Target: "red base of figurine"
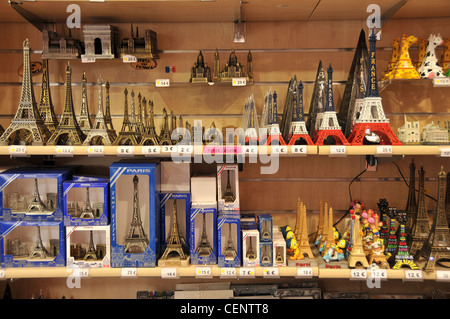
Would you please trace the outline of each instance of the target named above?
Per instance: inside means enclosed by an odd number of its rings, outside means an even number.
[[[295,142],[300,139],[304,139],[308,146],[309,145],[314,145],[313,141],[312,140],[308,134],[295,134],[291,136],[288,145],[295,145]]]
[[[363,145],[363,141],[366,134],[366,130],[371,130],[369,131],[375,133],[379,136],[381,145],[404,145],[397,137],[390,127],[389,123],[356,123],[350,135],[348,140],[351,145]]]
[[[334,138],[336,142],[336,145],[350,145],[350,144],[345,137],[341,130],[318,130],[315,135],[314,142],[315,145],[323,145],[325,139],[330,136]]]
[[[252,137],[246,136],[245,139],[245,145],[258,145],[259,143],[259,139],[256,137]]]
[[[286,144],[283,138],[280,134],[278,135],[270,135],[270,133],[267,137],[266,141],[265,141],[264,145],[269,146],[271,145],[272,141],[277,140],[279,142],[278,145],[286,145]]]

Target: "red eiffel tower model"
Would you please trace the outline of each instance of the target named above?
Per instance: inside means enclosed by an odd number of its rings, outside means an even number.
[[[392,130],[389,124],[389,120],[385,116],[378,88],[376,66],[376,36],[373,30],[372,33],[369,37],[370,46],[369,57],[369,79],[368,79],[364,98],[362,102],[361,111],[359,118],[355,122],[353,129],[349,136],[348,140],[351,145],[363,145],[366,134],[374,133],[379,136],[381,145],[403,145]]]

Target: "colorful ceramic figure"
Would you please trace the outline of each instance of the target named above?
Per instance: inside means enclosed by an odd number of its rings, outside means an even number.
[[[431,34],[428,39],[425,56],[420,66],[417,70],[422,78],[426,78],[443,77],[444,75],[443,69],[439,66],[437,58],[436,59],[435,48],[438,46],[444,44],[443,40],[439,34]]]

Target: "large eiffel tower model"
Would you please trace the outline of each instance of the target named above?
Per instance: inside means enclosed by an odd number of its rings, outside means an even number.
[[[142,223],[140,212],[139,196],[138,191],[138,185],[139,179],[136,174],[133,178],[133,183],[134,187],[133,192],[133,198],[132,217],[129,231],[124,243],[124,253],[144,253],[149,243],[149,241],[145,233]]]
[[[292,102],[292,106],[293,110],[292,115],[292,120],[290,126],[287,140],[289,140],[288,145],[295,145],[303,140],[303,144],[312,145],[314,144],[306,128],[306,124],[304,119],[303,96],[303,84],[301,80],[297,86],[297,81],[295,77],[293,82],[293,86],[288,93]]]
[[[348,140],[352,145],[362,145],[365,137],[368,131],[372,132],[378,135],[380,139],[380,144],[384,145],[388,144],[395,145],[403,145],[392,130],[389,124],[389,119],[386,118],[379,93],[378,87],[376,67],[376,36],[373,29],[372,33],[369,37],[370,46],[369,53],[369,77],[366,88],[360,116],[355,121],[352,132],[350,134]]]
[[[397,220],[400,224],[399,229],[399,238],[398,249],[395,256],[395,263],[392,269],[399,269],[405,266],[409,267],[411,269],[419,269],[415,263],[414,264],[414,259],[412,255],[410,255],[406,238],[406,231],[407,215],[405,211],[398,216]]]
[[[230,222],[228,225],[228,230],[227,243],[225,248],[224,249],[223,255],[225,258],[225,260],[233,260],[236,258],[237,254],[237,252],[234,243],[232,233],[232,226]]]
[[[83,145],[95,145],[99,144],[108,145],[112,145],[116,138],[116,134],[114,130],[108,128],[103,111],[103,93],[102,89],[103,83],[100,77],[97,82],[98,88],[98,108],[96,116],[93,127],[88,131],[86,138],[83,143]]]
[[[81,80],[82,85],[81,86],[82,90],[81,105],[80,115],[78,118],[78,123],[80,128],[86,136],[92,128],[92,126],[88,104],[87,91],[87,83],[86,76],[85,72],[83,72],[82,81]]]
[[[165,108],[163,110],[163,124],[161,132],[159,139],[160,141],[160,145],[172,145],[171,134],[169,126],[168,114]]]
[[[348,256],[348,263],[350,268],[355,268],[358,261],[366,269],[369,265],[362,243],[361,230],[360,216],[355,213],[352,217],[354,221],[352,232],[352,241],[351,245],[352,248]]]
[[[19,134],[20,130],[25,130],[31,132],[32,145],[45,145],[51,134],[44,123],[40,115],[35,98],[34,93],[31,76],[30,48],[28,38],[23,43],[23,73],[21,97],[17,111],[9,126],[0,137],[0,145],[7,145],[10,143],[10,139],[13,133]],[[27,140],[30,138],[25,134]]]
[[[206,257],[210,256],[213,251],[213,250],[210,244],[207,236],[206,223],[206,214],[202,212],[202,234],[199,245],[198,246],[195,251],[198,255],[200,257]]]
[[[40,257],[40,258],[45,259],[49,253],[45,247],[44,246],[42,242],[40,230],[40,226],[37,226],[37,237],[35,245],[32,250],[29,256],[30,259]]]
[[[94,231],[90,230],[90,239],[89,243],[88,248],[83,258],[85,260],[98,260],[94,244],[93,237],[93,232]]]
[[[141,140],[140,145],[161,145],[159,137],[156,132],[155,124],[154,119],[154,105],[152,100],[148,101],[149,108],[149,112],[148,125],[145,132],[142,136]],[[144,103],[144,109],[145,107],[145,101]]]
[[[310,246],[308,234],[307,230],[306,211],[306,207],[301,201],[299,197],[298,200],[298,207],[297,209],[298,213],[297,215],[300,220],[300,224],[299,225],[300,231],[297,238],[296,237],[298,244],[299,254],[302,258],[305,254],[310,258],[313,259],[314,257]]]
[[[325,104],[326,87],[326,83],[325,72],[322,65],[322,61],[319,61],[314,87],[309,109],[309,113],[306,124],[307,129],[312,140],[314,140],[315,134],[320,122],[320,118],[323,112]]]
[[[52,145],[81,145],[85,139],[85,135],[80,128],[77,121],[74,110],[73,103],[72,91],[71,86],[71,68],[68,62],[66,69],[66,84],[65,103],[63,113],[57,128],[50,138],[47,144]]]
[[[334,138],[337,145],[349,145],[348,141],[343,134],[341,128],[338,123],[337,117],[334,104],[333,89],[333,84],[332,75],[333,71],[331,64],[327,70],[328,76],[328,82],[326,102],[326,106],[319,123],[318,129],[315,134],[314,140],[314,144],[319,145],[323,145],[325,140],[330,136]]]
[[[44,58],[43,63],[43,69],[42,82],[40,102],[38,106],[39,112],[44,123],[51,134],[56,130],[58,123],[52,102],[49,79],[48,64],[48,60]]]
[[[135,133],[137,140],[140,141],[141,136],[140,132],[136,115],[135,100],[135,94],[133,89],[131,92],[131,101],[130,120],[130,124],[132,128],[132,129]]]
[[[91,205],[89,187],[86,187],[85,198],[84,206],[80,215],[80,218],[85,219],[93,219],[95,218],[94,213],[94,211]]]
[[[415,193],[416,193],[415,182],[415,166],[413,158],[410,164],[410,170],[409,189],[408,198],[405,210],[406,216],[407,221],[406,222],[405,229],[406,233],[410,233],[414,219],[417,209],[417,205]]]
[[[44,212],[46,208],[46,206],[43,202],[40,197],[38,186],[38,181],[36,177],[34,180],[34,194],[32,199],[29,205],[28,204],[27,212]]]
[[[114,145],[138,145],[139,143],[138,136],[133,127],[130,121],[129,115],[128,112],[128,91],[125,87],[124,94],[125,98],[124,105],[124,111],[122,127],[118,135],[113,144]]]
[[[420,251],[416,252],[415,259],[417,261],[422,257],[424,257],[426,261],[423,270],[428,271],[433,271],[436,263],[441,259],[450,259],[450,251],[448,248],[450,245],[450,235],[449,228],[446,217],[445,206],[445,183],[446,175],[442,168],[438,175],[438,194],[436,210],[434,219],[428,238],[424,243]]]
[[[144,116],[142,97],[140,91],[138,94],[138,107],[136,123],[137,129],[141,137],[146,131],[145,122],[144,124],[145,118],[145,114]]]
[[[165,250],[162,256],[158,261],[158,266],[167,266],[171,265],[186,266],[189,260],[189,256],[185,254],[182,239],[179,231],[177,219],[177,203],[174,199],[173,206],[173,215],[172,222],[171,231],[168,238]]]

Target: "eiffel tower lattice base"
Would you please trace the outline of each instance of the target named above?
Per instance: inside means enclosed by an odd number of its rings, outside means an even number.
[[[447,246],[439,247],[431,247],[426,241],[421,250],[417,252],[414,258],[417,262],[421,257],[425,257],[425,263],[422,269],[425,271],[435,271],[435,265],[437,261],[443,259],[450,260],[450,251]]]
[[[281,134],[269,134],[264,144],[267,146],[269,146],[271,145],[273,141],[278,141],[278,144],[276,145],[286,145],[286,143],[283,138]]]
[[[158,261],[158,266],[174,266],[185,267],[189,266],[190,258],[190,256],[185,254],[182,247],[181,246],[168,244],[164,253],[160,259]],[[176,257],[171,257],[171,256],[175,256]]]
[[[290,137],[290,139],[288,145],[296,145],[295,143],[299,140],[303,139],[306,143],[308,145],[314,145],[314,143],[308,134],[295,134]]]
[[[323,130],[318,130],[315,135],[314,142],[315,145],[324,145],[324,142],[326,138],[330,136],[334,138],[336,142],[336,145],[350,145],[350,143],[349,143],[340,129],[321,129]]]
[[[363,141],[366,134],[366,129],[379,135],[380,139],[380,145],[403,145],[392,130],[389,123],[384,123],[356,123],[348,139],[349,143],[352,145],[363,145]]]

